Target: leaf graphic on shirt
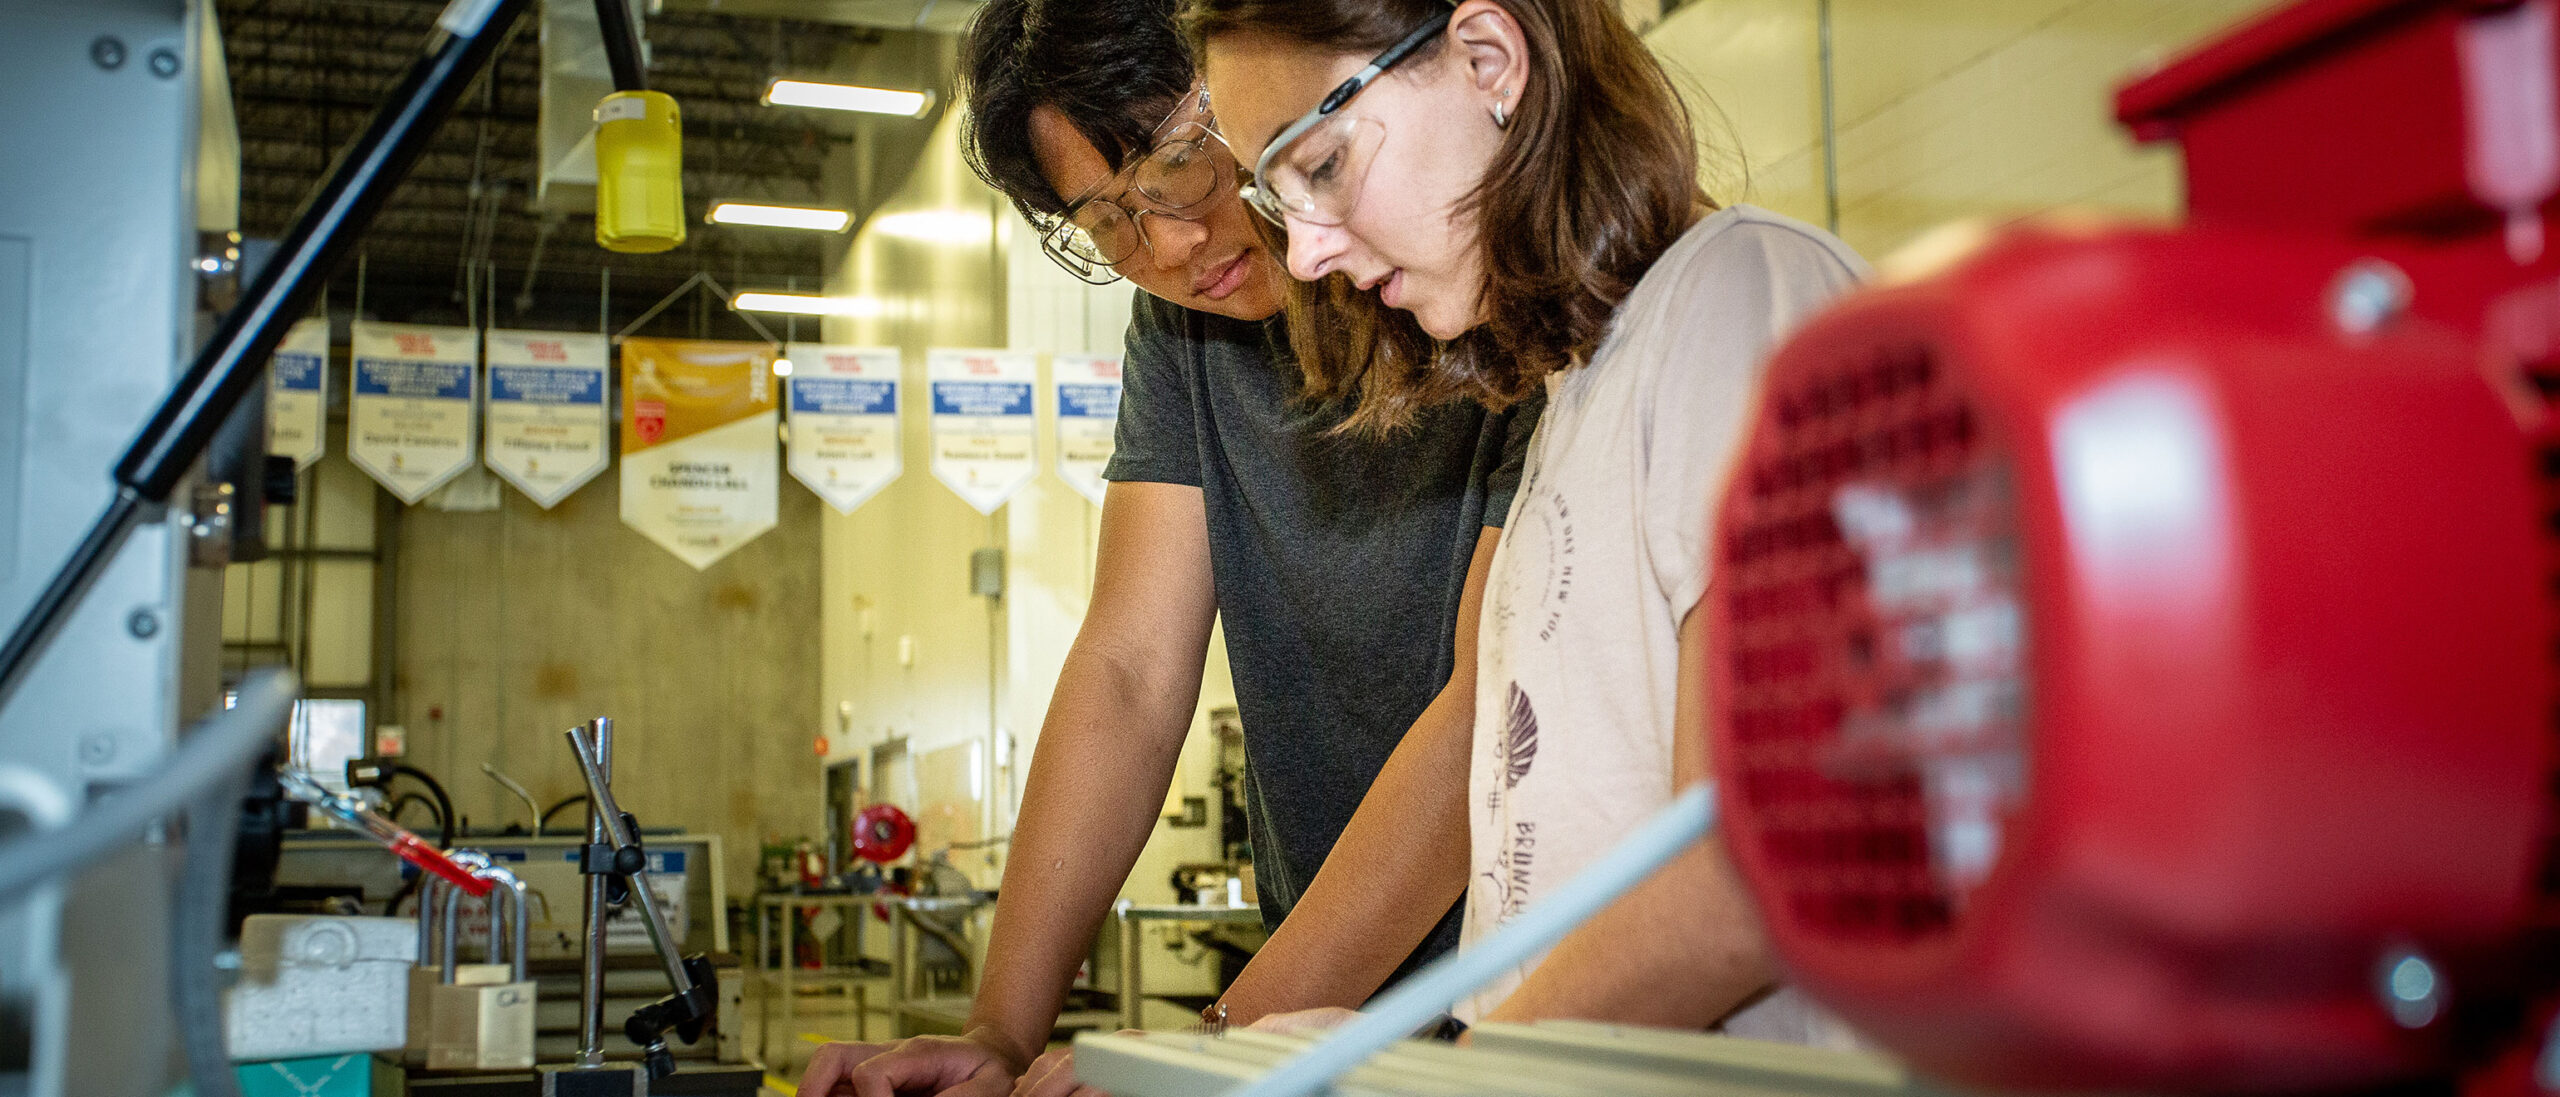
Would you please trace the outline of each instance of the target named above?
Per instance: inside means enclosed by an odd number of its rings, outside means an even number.
[[[1508,712],[1499,755],[1503,765],[1506,791],[1514,788],[1530,772],[1538,749],[1538,729],[1537,718],[1529,698],[1515,682],[1510,688]]]

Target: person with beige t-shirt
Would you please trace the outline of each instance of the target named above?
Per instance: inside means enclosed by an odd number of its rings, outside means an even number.
[[[1226,140],[1253,172],[1244,196],[1285,234],[1290,272],[1303,283],[1289,311],[1293,347],[1313,389],[1357,394],[1351,427],[1387,434],[1436,401],[1465,396],[1497,407],[1543,394],[1549,402],[1489,572],[1480,616],[1467,814],[1472,861],[1461,944],[1481,940],[1604,854],[1683,787],[1709,777],[1702,727],[1707,524],[1766,356],[1785,334],[1859,279],[1866,268],[1845,245],[1818,230],[1751,207],[1722,208],[1702,191],[1688,115],[1655,60],[1608,0],[1187,0],[1184,12]],[[1714,839],[1698,842],[1541,957],[1458,1006],[1459,1021],[1565,1018],[1740,1030],[1828,1043],[1806,1006],[1769,998],[1779,971],[1753,909]]]
[[[1739,446],[1763,359],[1788,332],[1864,274],[1864,264],[1839,241],[1810,227],[1748,206],[1723,210],[1698,223],[1655,263],[1619,310],[1617,325],[1587,366],[1547,376],[1548,407],[1490,573],[1478,639],[1478,691],[1469,802],[1473,869],[1460,947],[1474,944],[1599,857],[1673,798],[1678,731],[1677,713],[1683,627],[1711,581],[1707,540],[1714,501]],[[1728,1032],[1821,1043],[1796,996],[1780,994],[1730,1016]],[[1535,962],[1475,994],[1455,1012],[1464,1021],[1492,1013],[1522,984]]]

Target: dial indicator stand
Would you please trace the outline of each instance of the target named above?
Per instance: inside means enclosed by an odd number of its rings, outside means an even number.
[[[647,861],[636,818],[620,810],[610,789],[612,722],[603,717],[565,732],[589,794],[588,842],[579,861],[586,879],[580,1049],[572,1066],[542,1070],[543,1097],[646,1097],[650,1081],[673,1074],[676,1066],[666,1040],[670,1031],[689,1045],[699,1039],[712,1019],[717,1000],[716,977],[706,956],[681,957],[648,884]],[[607,923],[611,912],[626,902],[633,903],[674,992],[633,1012],[624,1025],[625,1035],[643,1050],[640,1064],[606,1062],[603,1047]]]

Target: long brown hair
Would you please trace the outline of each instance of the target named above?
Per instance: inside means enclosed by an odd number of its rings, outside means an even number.
[[[1497,0],[1518,23],[1528,42],[1531,72],[1492,166],[1464,201],[1477,215],[1487,277],[1481,308],[1487,320],[1446,344],[1429,337],[1410,314],[1390,309],[1339,274],[1291,287],[1286,320],[1311,398],[1358,400],[1344,429],[1373,436],[1399,428],[1427,406],[1461,396],[1502,408],[1533,394],[1548,374],[1588,358],[1606,334],[1617,307],[1658,257],[1715,204],[1701,187],[1689,114],[1669,80],[1611,0]],[[1449,6],[1448,0],[1185,0],[1178,18],[1196,53],[1211,37],[1257,31],[1328,53],[1377,53]]]

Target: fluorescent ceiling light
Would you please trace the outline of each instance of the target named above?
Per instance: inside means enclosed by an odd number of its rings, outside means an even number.
[[[882,304],[878,299],[869,297],[831,297],[797,294],[762,292],[741,292],[732,301],[733,310],[744,311],[865,318],[878,317],[882,312]]]
[[[877,231],[890,236],[929,243],[953,245],[988,243],[995,228],[986,215],[952,210],[917,210],[874,217],[868,224]]]
[[[906,116],[922,115],[933,101],[930,92],[892,90],[784,79],[775,79],[762,98],[766,105],[794,106]]]
[[[708,215],[710,223],[729,225],[744,225],[840,232],[850,224],[850,213],[840,210],[779,206],[734,202],[720,202],[713,205]]]

